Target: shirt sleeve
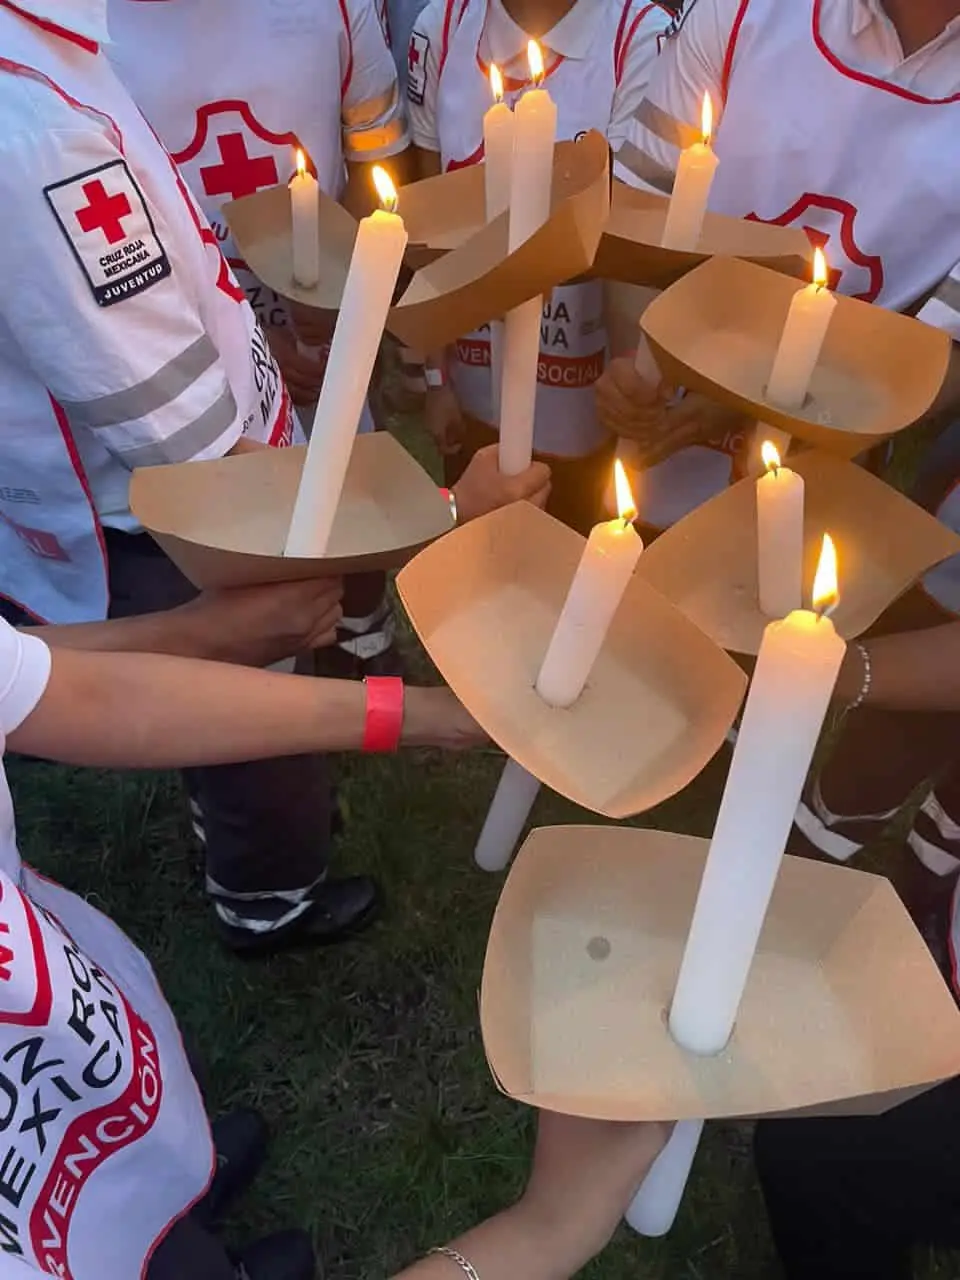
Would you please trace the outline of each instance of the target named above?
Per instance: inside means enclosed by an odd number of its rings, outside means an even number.
[[[184,226],[171,228],[125,160],[110,129],[77,123],[7,135],[0,145],[0,201],[6,213],[0,245],[0,314],[23,353],[24,362],[62,407],[73,429],[89,432],[127,468],[224,456],[242,434],[242,419],[223,364],[198,310],[195,279],[190,279],[176,250]]]
[[[51,656],[49,648],[39,637],[18,632],[5,621],[0,618],[0,739],[15,731],[35,708],[41,699],[48,683],[51,667]]]
[[[918,312],[917,318],[926,323],[947,332],[955,342],[960,342],[960,263],[953,270],[940,284]]]
[[[349,24],[350,69],[342,103],[343,145],[345,158],[352,162],[370,162],[398,154],[409,145],[409,135],[400,94],[395,62],[387,42],[375,0],[352,0],[346,11]]]
[[[439,152],[440,146],[437,122],[437,99],[444,11],[444,0],[430,0],[416,21],[411,35],[408,56],[408,75],[407,88],[408,106],[413,142],[424,150]]]
[[[646,0],[634,0],[626,21],[623,42],[616,51],[616,83],[607,138],[615,154],[627,141],[634,116],[644,98],[656,64],[660,43],[669,25],[668,14]]]
[[[691,0],[670,36],[661,42],[661,52],[652,69],[647,90],[635,108],[626,131],[626,138],[615,154],[615,175],[629,184],[667,194],[671,193],[680,151],[700,139],[701,100],[708,90],[718,116],[721,110],[724,59],[735,23],[740,0]]]

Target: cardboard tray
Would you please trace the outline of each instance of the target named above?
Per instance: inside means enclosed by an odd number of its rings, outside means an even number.
[[[732,1039],[723,1054],[704,1058],[679,1048],[667,1029],[666,1018],[708,848],[706,840],[656,831],[581,826],[535,830],[514,862],[492,924],[482,981],[481,1020],[486,1055],[502,1091],[523,1102],[568,1114],[616,1120],[746,1117],[814,1109],[850,1113],[876,1113],[960,1071],[960,1013],[921,937],[886,879],[791,856],[784,861]]]
[[[326,557],[318,558],[285,558],[282,554],[307,448],[269,449],[219,460],[138,469],[131,480],[130,501],[134,515],[191,582],[200,589],[260,584],[395,567],[406,562],[418,549],[451,529],[450,507],[432,480],[389,433],[374,433],[356,437]]]
[[[949,335],[912,318],[840,295],[804,408],[791,412],[766,402],[764,392],[797,283],[785,276],[738,258],[714,258],[697,267],[653,301],[640,321],[667,382],[699,391],[816,446],[850,458],[918,420],[932,405],[946,376],[951,346]]]
[[[505,213],[418,271],[387,320],[387,327],[404,345],[425,352],[439,348],[538,295],[548,295],[555,286],[585,273],[592,265],[609,212],[609,150],[606,140],[594,130],[575,142],[558,143],[555,152],[551,216],[542,228],[513,253],[509,253],[509,213]],[[462,215],[452,200],[440,199],[438,182],[432,226],[426,217],[413,227],[420,235],[440,233]],[[482,170],[470,176],[482,192]],[[442,175],[441,182],[460,175]]]
[[[223,214],[240,253],[252,272],[280,295],[317,309],[335,311],[339,309],[352,255],[358,227],[356,219],[336,201],[321,192],[319,226],[321,273],[319,283],[314,288],[305,288],[295,281],[293,274],[292,207],[289,189],[286,185],[279,185],[225,204]]]
[[[446,682],[493,739],[520,765],[559,793],[590,810],[618,819],[650,808],[681,789],[696,776],[717,751],[740,706],[746,682],[741,669],[664,598],[635,576],[629,587],[583,694],[570,709],[551,708],[534,692],[535,680],[584,546],[584,538],[531,505],[520,502],[467,525],[419,555],[397,578],[397,588],[415,629]]]
[[[810,450],[789,458],[787,466],[803,477],[805,486],[804,601],[809,602],[824,531],[830,532],[838,546],[840,602],[832,618],[839,632],[846,640],[860,635],[931,567],[960,552],[960,537],[932,516],[863,468],[828,454]],[[666,596],[721,646],[736,653],[757,654],[768,618],[760,612],[758,594],[756,480],[744,479],[699,507],[655,540],[640,559],[637,573]]]
[[[613,183],[610,216],[603,234],[591,274],[604,279],[664,289],[710,257],[719,255],[750,260],[777,272],[810,281],[812,250],[808,236],[800,228],[790,228],[708,212],[705,218],[700,246],[696,252],[682,252],[663,248],[661,242],[669,205],[668,197],[635,189],[620,181]]]

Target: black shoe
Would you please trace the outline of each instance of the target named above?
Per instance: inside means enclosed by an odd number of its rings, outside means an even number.
[[[266,1124],[259,1112],[250,1108],[239,1108],[214,1121],[212,1125],[212,1132],[217,1159],[217,1168],[207,1194],[194,1208],[194,1215],[207,1229],[219,1222],[229,1208],[252,1184],[265,1161],[268,1143],[268,1132]]]
[[[381,653],[360,662],[360,669],[362,678],[373,677],[397,677],[401,679],[406,679],[407,671],[404,658],[397,645],[392,645]]]
[[[263,957],[287,950],[335,943],[354,937],[368,927],[376,917],[381,903],[380,888],[375,880],[364,875],[339,879],[328,878],[312,893],[309,908],[289,923],[278,928],[261,932],[228,923],[218,916],[217,927],[224,944],[240,956]]]
[[[265,1237],[232,1254],[232,1259],[236,1265],[237,1280],[316,1280],[316,1259],[310,1238],[304,1231],[290,1230]]]

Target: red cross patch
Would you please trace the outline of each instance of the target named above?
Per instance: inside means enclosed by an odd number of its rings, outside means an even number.
[[[154,224],[141,191],[124,160],[118,160],[45,187],[44,195],[92,291],[98,306],[107,307],[142,292],[171,274],[170,262],[157,236]]]
[[[429,38],[415,30],[411,36],[407,58],[407,96],[415,105],[423,105],[427,81],[427,58],[430,47]]]

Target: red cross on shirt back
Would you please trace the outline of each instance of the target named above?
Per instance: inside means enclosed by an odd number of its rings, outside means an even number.
[[[76,218],[84,232],[102,231],[109,245],[115,244],[127,238],[123,226],[123,219],[134,211],[126,195],[121,192],[109,196],[101,180],[93,180],[83,185],[81,190],[89,203],[76,211]]]
[[[205,166],[199,170],[205,193],[209,196],[229,196],[232,200],[254,194],[261,189],[279,184],[279,176],[275,160],[272,156],[253,157],[248,152],[244,135],[239,131],[216,138],[221,158],[221,164]]]

